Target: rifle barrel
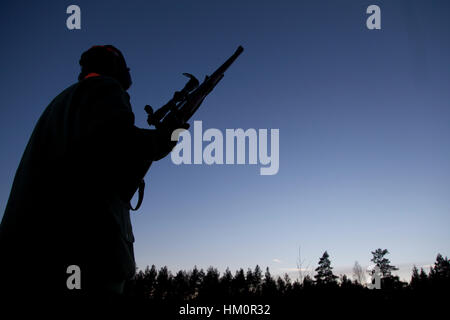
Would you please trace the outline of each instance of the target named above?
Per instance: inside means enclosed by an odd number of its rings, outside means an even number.
[[[245,49],[241,46],[239,46],[233,55],[224,62],[224,63],[209,77],[213,79],[221,74],[223,74],[238,57],[243,51]]]

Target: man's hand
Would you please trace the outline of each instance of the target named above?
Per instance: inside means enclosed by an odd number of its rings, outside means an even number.
[[[169,154],[176,145],[178,141],[172,141],[171,137],[173,132],[178,129],[182,129],[187,130],[191,126],[187,123],[175,123],[170,124],[170,126],[165,126],[160,128],[156,130],[158,138],[158,151],[154,160],[157,161],[163,158]]]

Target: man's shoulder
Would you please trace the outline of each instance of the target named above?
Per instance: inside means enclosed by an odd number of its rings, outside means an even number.
[[[95,76],[84,79],[80,81],[75,85],[77,85],[84,88],[97,90],[106,90],[125,92],[119,82],[115,79],[111,77],[99,75],[100,76]]]
[[[66,88],[55,97],[55,101],[56,100],[69,96],[73,95],[74,92],[80,91],[88,91],[109,90],[113,90],[124,91],[121,86],[119,82],[113,78],[106,76],[94,76],[96,77],[91,77],[87,79],[84,79],[73,84]]]
[[[59,94],[55,98],[56,101],[70,97],[71,97],[75,94],[80,94],[84,93],[89,95],[93,94],[98,95],[106,94],[115,92],[116,93],[122,93],[127,95],[126,91],[122,87],[118,81],[111,77],[105,76],[96,76],[85,79],[79,81],[71,85],[65,89]]]
[[[129,96],[127,92],[123,90],[119,82],[113,78],[106,76],[96,76],[76,82],[59,93],[49,104],[44,114],[65,108],[70,105],[87,105],[94,101],[103,97],[116,97],[128,105],[129,103]]]

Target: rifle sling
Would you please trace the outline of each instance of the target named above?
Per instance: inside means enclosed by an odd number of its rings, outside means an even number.
[[[140,207],[143,201],[144,195],[145,186],[145,182],[144,179],[142,179],[139,184],[138,191],[138,201],[134,209],[131,204],[131,200],[129,204],[130,210],[135,211],[137,211]]]

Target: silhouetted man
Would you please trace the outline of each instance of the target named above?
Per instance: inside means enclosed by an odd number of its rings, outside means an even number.
[[[17,171],[0,229],[0,288],[9,293],[31,295],[44,293],[54,294],[69,293],[102,295],[122,292],[125,280],[133,276],[135,272],[133,245],[134,240],[129,215],[130,190],[135,190],[139,168],[147,166],[154,160],[159,160],[168,154],[175,145],[170,139],[171,132],[178,127],[188,128],[187,124],[177,123],[163,130],[149,130],[137,128],[134,124],[134,117],[126,90],[132,85],[129,69],[121,52],[112,46],[95,46],[82,54],[80,62],[82,68],[78,82],[65,90],[52,101],[39,119],[26,148]],[[72,273],[67,273],[68,267],[73,265],[80,267],[81,290],[69,290],[66,281]]]

